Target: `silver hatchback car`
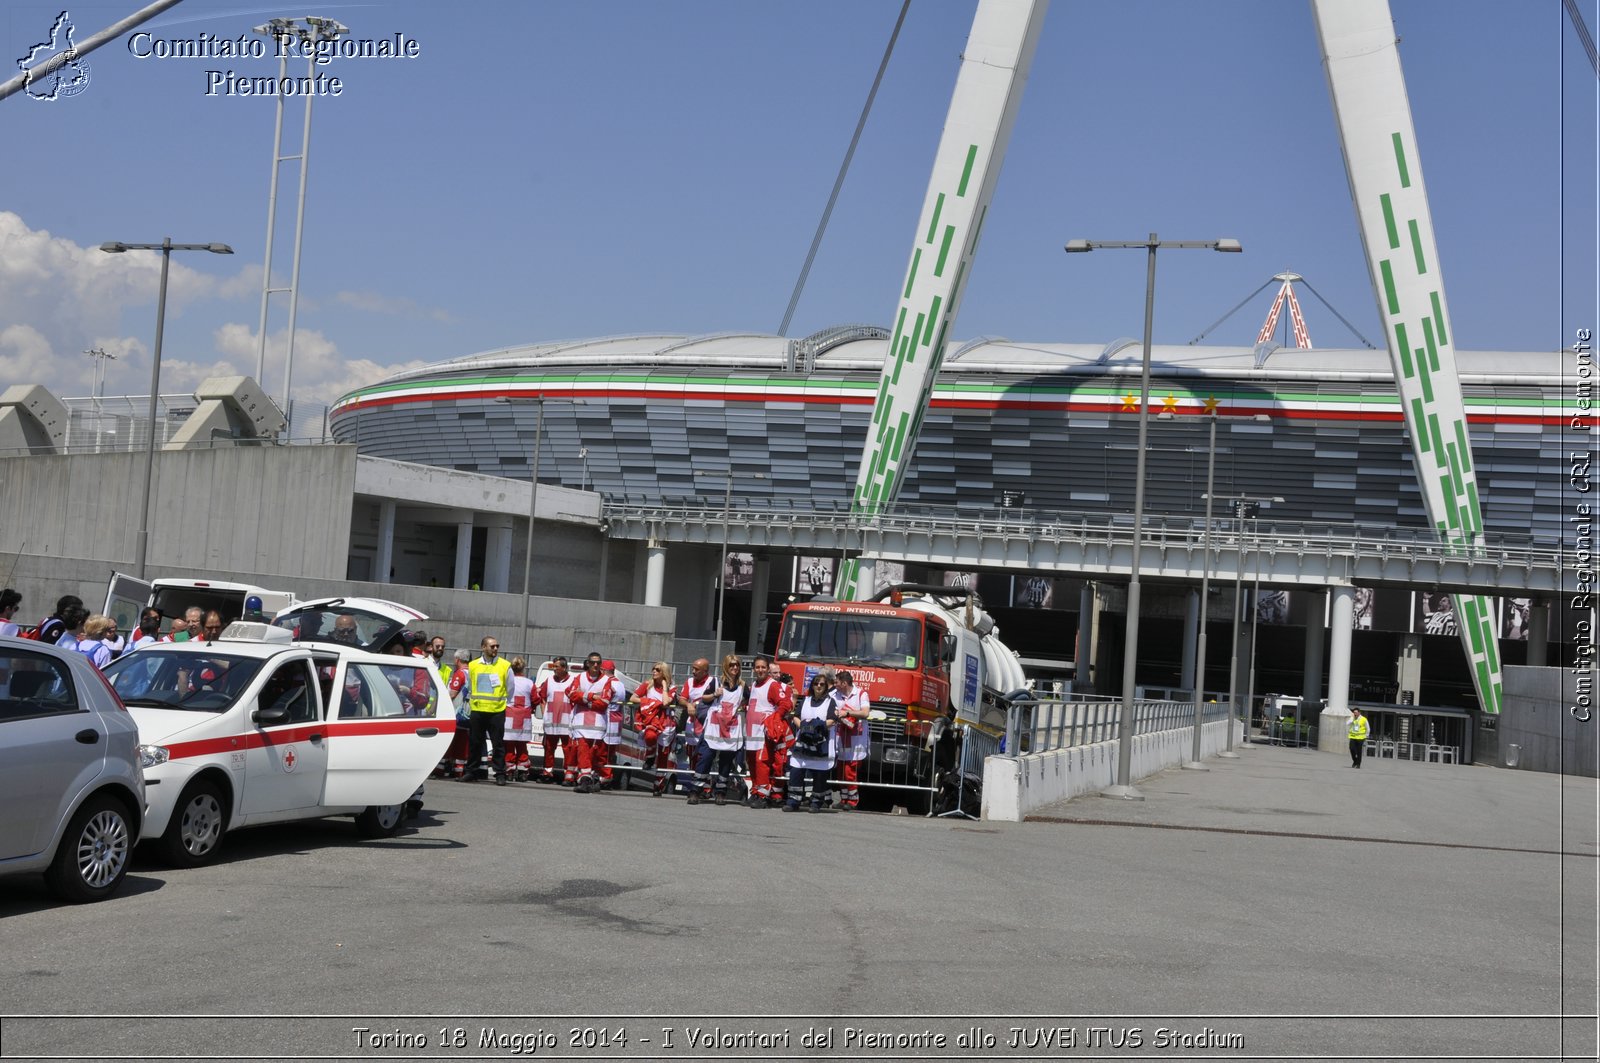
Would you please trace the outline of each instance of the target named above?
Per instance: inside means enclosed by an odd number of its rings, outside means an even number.
[[[22,639],[0,638],[0,810],[0,875],[43,871],[50,888],[60,897],[75,904],[103,899],[116,892],[126,874],[132,849],[139,838],[145,804],[143,777],[137,757],[137,725],[102,676],[82,654]]]

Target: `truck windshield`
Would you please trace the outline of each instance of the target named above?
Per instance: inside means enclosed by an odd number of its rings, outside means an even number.
[[[911,618],[848,614],[792,613],[785,620],[777,655],[783,659],[834,663],[875,664],[913,669],[918,666],[922,623]]]

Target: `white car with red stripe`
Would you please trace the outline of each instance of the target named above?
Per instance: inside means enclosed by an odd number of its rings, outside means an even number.
[[[171,862],[195,866],[214,859],[224,833],[246,826],[351,814],[364,837],[390,836],[400,828],[406,804],[445,753],[455,726],[448,693],[436,670],[425,659],[381,654],[333,643],[293,642],[289,631],[260,624],[233,624],[219,640],[150,645],[111,663],[105,673],[138,724],[147,805],[142,836],[155,840]]]

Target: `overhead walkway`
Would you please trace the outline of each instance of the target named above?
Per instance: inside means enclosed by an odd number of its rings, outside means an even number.
[[[727,509],[696,500],[635,503],[625,499],[607,501],[601,511],[602,528],[611,539],[644,540],[661,552],[674,543],[720,546],[726,540],[729,550],[805,554],[842,554],[955,569],[1009,569],[1103,578],[1131,575],[1134,543],[1131,518],[1105,514],[972,512],[919,506],[898,506],[868,517],[843,505],[734,504]],[[1472,548],[1447,543],[1428,530],[1348,524],[1215,518],[1212,525],[1210,579],[1230,582],[1238,577],[1280,587],[1427,587],[1463,593],[1538,597],[1578,593],[1579,569],[1555,547],[1493,535]],[[1206,573],[1204,520],[1158,516],[1145,519],[1140,578],[1199,582]]]

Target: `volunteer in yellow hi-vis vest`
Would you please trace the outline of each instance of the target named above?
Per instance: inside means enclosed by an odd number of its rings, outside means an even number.
[[[1370,732],[1369,721],[1361,712],[1359,708],[1352,706],[1350,710],[1351,718],[1347,729],[1352,766],[1359,769],[1362,762],[1364,747]]]
[[[492,750],[491,761],[496,785],[506,785],[504,750],[504,716],[510,689],[510,663],[498,657],[499,643],[493,636],[485,636],[481,643],[481,656],[467,664],[467,688],[470,710],[468,762],[464,780],[471,782],[481,777],[486,737]]]

